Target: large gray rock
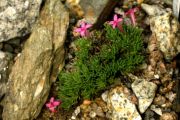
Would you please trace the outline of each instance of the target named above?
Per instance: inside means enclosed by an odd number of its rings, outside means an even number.
[[[69,15],[65,8],[59,0],[47,0],[43,9],[41,13],[39,22],[33,31],[30,37],[26,42],[23,49],[21,55],[17,59],[12,69],[8,83],[9,89],[8,87],[8,92],[6,96],[4,102],[5,100],[3,115],[3,120],[31,120],[37,117],[48,96],[51,84],[57,76],[64,63],[64,43],[67,29],[69,21]]]
[[[12,54],[5,52],[0,51],[0,100],[1,98],[5,93],[6,91],[6,83],[7,83],[10,70],[12,63],[12,58],[13,58]]]
[[[42,0],[0,0],[0,42],[5,41],[6,41],[12,38],[17,37],[23,36],[29,33],[30,33],[31,29],[37,18],[39,14],[39,11]]]

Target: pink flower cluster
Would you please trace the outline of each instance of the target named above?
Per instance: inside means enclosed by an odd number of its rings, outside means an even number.
[[[116,28],[117,27],[121,29],[121,25],[119,24],[124,20],[122,18],[118,18],[117,14],[115,14],[112,21],[109,22],[110,26],[111,24],[113,28]],[[126,16],[130,16],[131,21],[134,26],[136,25],[135,11],[136,13],[138,9],[137,7],[135,8],[133,8],[129,10],[125,13]]]
[[[134,8],[133,8],[127,11],[125,14],[127,17],[129,15],[131,19],[132,24],[135,26],[136,24],[135,12],[136,12],[140,9],[136,7]]]
[[[117,14],[115,14],[113,18],[113,21],[110,21],[109,24],[112,25],[113,28],[115,28],[119,26],[119,23],[123,21],[123,19],[122,18],[118,18]]]
[[[75,28],[75,30],[74,31],[80,34],[80,36],[84,37],[89,35],[89,33],[88,29],[93,26],[90,24],[88,24],[84,22],[82,22],[80,27],[79,28]]]
[[[58,100],[55,100],[54,97],[51,97],[49,102],[47,104],[46,102],[46,107],[52,112],[57,112],[56,109],[56,107],[60,105],[62,103]]]
[[[89,31],[88,30],[91,26],[92,28],[92,25],[84,22],[82,22],[80,26],[80,27],[74,29],[74,32],[78,33],[81,37],[85,37],[89,35]],[[110,26],[111,24],[113,28],[119,27],[118,28],[122,31],[123,31],[122,28],[123,27],[119,24],[123,21],[123,18],[118,18],[118,16],[119,15],[115,14],[112,21],[109,22]],[[136,23],[135,12],[137,12],[138,8],[136,7],[137,8],[133,8],[129,10],[125,13],[125,16],[130,16],[131,22],[135,27]]]

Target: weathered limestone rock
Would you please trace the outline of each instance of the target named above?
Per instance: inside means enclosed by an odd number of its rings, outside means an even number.
[[[180,35],[180,26],[177,20],[173,17],[172,16],[172,10],[170,9],[164,9],[158,6],[154,5],[142,4],[142,7],[150,17],[150,25],[152,33],[155,34],[156,37],[158,42],[158,48],[163,52],[165,59],[169,61],[173,59],[180,51],[180,39],[179,41]]]
[[[31,32],[31,29],[37,18],[39,14],[39,11],[42,0],[4,0],[0,0],[0,42],[5,41],[6,41],[12,38],[17,37],[23,36]]]
[[[86,22],[87,20],[87,22],[92,24],[96,23],[97,25],[101,24],[102,26],[102,24],[107,18],[109,14],[110,14],[114,7],[118,2],[119,1],[113,0],[66,0],[66,4],[70,10],[77,14],[77,15],[81,17],[84,16]]]
[[[48,96],[51,84],[55,79],[64,62],[64,47],[63,47],[65,39],[67,29],[69,21],[69,15],[65,8],[59,0],[47,0],[43,9],[40,16],[40,19],[37,25],[34,29],[30,37],[26,42],[23,49],[21,55],[17,59],[12,69],[8,83],[8,91],[5,97],[3,116],[3,120],[31,120],[37,117]]]
[[[1,98],[5,93],[6,91],[6,84],[8,80],[8,77],[12,63],[12,58],[13,58],[12,54],[5,52],[0,51],[0,100]]]
[[[142,120],[142,119],[137,110],[136,109],[135,104],[133,104],[133,101],[129,100],[134,97],[130,94],[130,92],[126,87],[122,86],[117,86],[119,87],[114,88],[109,91],[106,92],[102,94],[102,98],[107,104],[110,119],[113,120],[119,120],[123,119],[130,120]]]
[[[138,100],[138,107],[140,112],[143,113],[146,111],[146,110],[151,104],[155,96],[156,88],[157,90],[157,85],[151,82],[149,82],[143,79],[138,79],[138,78],[132,83],[131,87],[132,85],[132,89],[136,96],[137,96]]]

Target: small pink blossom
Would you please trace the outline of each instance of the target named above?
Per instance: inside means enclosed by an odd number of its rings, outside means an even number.
[[[120,22],[122,22],[123,19],[122,18],[118,18],[117,14],[115,14],[113,18],[113,21],[110,21],[109,24],[112,25],[113,29],[114,28],[118,27]]]
[[[54,109],[59,105],[60,105],[61,102],[57,100],[54,100],[54,97],[51,97],[49,102],[47,104],[46,102],[46,107],[49,108],[50,111],[53,112],[58,112]]]
[[[125,15],[129,15],[131,19],[132,24],[135,26],[136,24],[135,12],[137,12],[138,8],[136,7],[137,8],[133,8],[129,10],[125,13]]]
[[[88,36],[89,32],[88,33],[88,28],[92,27],[92,25],[90,24],[88,24],[84,22],[82,22],[81,25],[81,27],[77,28],[76,27],[74,31],[80,33],[80,34],[82,37],[87,36]]]

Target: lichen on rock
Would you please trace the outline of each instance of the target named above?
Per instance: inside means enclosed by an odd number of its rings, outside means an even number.
[[[142,119],[137,110],[136,111],[136,107],[130,99],[132,96],[132,95],[129,89],[124,86],[118,86],[116,87],[111,89],[111,90],[104,93],[102,95],[103,100],[107,103],[107,107],[109,115],[109,119],[114,120],[119,120],[123,119],[132,120],[142,120]]]
[[[41,6],[42,0],[32,0],[34,1],[28,0],[1,0],[0,3],[0,42],[4,41],[8,41],[10,39],[17,37],[21,37],[26,35],[30,33],[32,29],[35,22],[36,22],[37,18],[39,15],[39,11]]]
[[[158,6],[154,5],[142,4],[142,9],[149,15],[150,23],[150,27],[153,34],[155,34],[156,37],[158,42],[159,49],[162,51],[165,58],[168,61],[172,60],[180,51],[180,40],[179,42],[180,34],[180,26],[176,18],[172,17],[172,13],[171,9],[164,9]]]

